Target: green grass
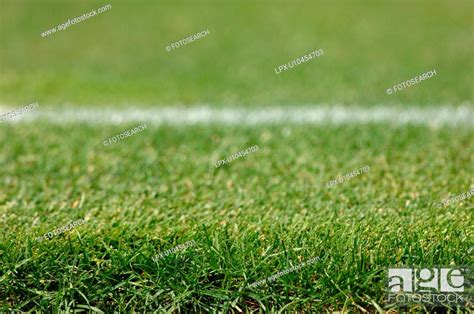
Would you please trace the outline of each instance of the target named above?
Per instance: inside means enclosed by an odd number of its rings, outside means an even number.
[[[388,266],[448,266],[473,265],[473,198],[441,208],[436,207],[441,201],[473,189],[473,128],[371,124],[367,125],[324,125],[238,126],[216,125],[175,126],[147,124],[146,130],[105,148],[103,141],[140,123],[116,125],[52,124],[39,120],[28,123],[1,123],[0,130],[0,312],[40,310],[48,312],[88,309],[95,311],[244,312],[300,311],[310,313],[391,309],[384,299]],[[40,110],[61,106],[69,108],[82,106],[124,108],[183,105],[240,106],[246,107],[342,104],[372,107],[382,104],[404,107],[473,104],[473,1],[299,1],[210,0],[190,1],[66,1],[0,0],[0,107],[18,107],[38,101]],[[43,39],[40,33],[108,3],[113,5],[109,11]],[[385,89],[434,68],[438,75],[390,96]],[[325,55],[278,75],[273,68],[321,48]],[[317,262],[256,288],[247,286],[317,256]],[[209,36],[167,53],[164,47],[207,28]],[[87,223],[40,243],[34,239],[80,218]],[[214,162],[256,144],[260,150],[216,169]],[[327,181],[368,165],[372,170],[329,189]],[[155,262],[153,256],[191,240],[197,244]],[[421,305],[404,309],[413,312],[428,310]]]
[[[472,200],[439,209],[434,206],[441,200],[469,191],[473,171],[472,130],[447,128],[436,130],[420,127],[388,128],[382,125],[331,127],[298,126],[245,128],[210,126],[178,127],[153,127],[108,147],[102,145],[103,140],[124,130],[129,126],[54,126],[38,123],[33,129],[25,125],[5,126],[0,136],[1,165],[0,218],[1,226],[0,309],[66,309],[88,304],[104,311],[154,310],[159,309],[188,311],[295,310],[318,312],[329,310],[358,310],[357,306],[374,311],[374,303],[386,309],[384,297],[386,271],[389,266],[473,265],[468,251],[472,244]],[[248,289],[248,285],[314,257],[320,257],[320,261],[279,278],[275,282]],[[86,219],[86,223],[49,241],[37,243],[34,238],[80,218]],[[259,151],[217,169],[212,165],[219,159],[253,145],[259,145]],[[325,188],[326,181],[369,164],[371,171],[331,188]],[[192,240],[197,241],[194,246],[155,262],[151,260],[155,254]]]
[[[160,105],[208,103],[214,105],[279,105],[333,103],[371,105],[383,103],[428,105],[472,101],[473,72],[473,18],[474,6],[472,1],[382,1],[249,1],[126,1],[43,1],[1,0],[0,26],[0,101],[15,105],[36,101],[45,105],[62,105],[69,102],[77,105],[128,104]],[[111,10],[45,38],[39,34],[72,18],[107,4],[113,5]],[[434,68],[439,75],[389,97],[385,92],[387,88]],[[324,56],[280,74],[275,73],[274,68],[320,48],[324,50]],[[211,30],[209,36],[173,51],[166,53],[165,46],[205,29]]]

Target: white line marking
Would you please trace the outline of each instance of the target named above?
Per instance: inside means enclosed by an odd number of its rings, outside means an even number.
[[[177,107],[161,107],[115,108],[111,107],[99,108],[49,108],[42,106],[39,110],[26,113],[9,121],[9,123],[29,123],[41,121],[57,124],[79,123],[100,124],[117,124],[137,122],[145,122],[154,125],[168,124],[177,125],[212,124],[237,125],[286,124],[355,124],[382,123],[400,125],[408,124],[425,125],[433,127],[448,126],[474,126],[474,107],[470,103],[457,106],[419,107],[406,107],[382,105],[375,107],[345,106],[338,105],[332,106],[325,105],[319,106],[275,107],[260,107],[254,108],[240,107],[232,108],[228,107],[216,108],[209,106]],[[13,106],[0,106],[0,113],[10,111]]]

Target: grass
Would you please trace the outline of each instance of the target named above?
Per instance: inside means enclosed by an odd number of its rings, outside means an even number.
[[[473,186],[473,129],[470,125],[437,128],[429,126],[369,124],[363,125],[163,125],[147,124],[146,130],[105,148],[102,141],[140,124],[57,124],[40,121],[0,124],[0,311],[98,311],[239,312],[380,312],[392,309],[385,299],[387,269],[391,266],[450,266],[473,265],[473,198],[438,209],[440,201],[468,192]],[[381,104],[408,108],[412,106],[438,108],[443,104],[473,106],[473,1],[463,1],[330,1],[142,1],[66,1],[0,0],[0,107],[17,108],[36,101],[44,112],[53,107],[132,108],[158,106],[190,106],[231,107],[235,105],[251,107],[343,104],[373,108]],[[45,38],[40,33],[110,2],[113,9]],[[434,68],[438,75],[389,96],[385,89]],[[324,49],[324,55],[277,75],[273,68],[318,49]],[[317,262],[252,289],[247,286],[318,256]],[[170,52],[165,51],[167,45],[208,28],[209,36]],[[260,150],[216,169],[215,161],[257,144]],[[34,239],[81,218],[86,223],[40,243]],[[327,189],[328,181],[368,165],[371,171]],[[153,256],[192,240],[195,245],[155,261]],[[434,311],[423,304],[397,310],[413,312]]]
[[[333,103],[369,105],[385,104],[410,105],[456,104],[472,100],[473,10],[473,1],[432,1],[429,5],[424,1],[410,1],[409,6],[393,1],[376,2],[348,1],[228,1],[218,4],[214,1],[93,1],[58,1],[2,0],[0,36],[0,94],[3,102],[14,105],[36,101],[45,105],[63,105],[68,102],[77,105],[160,105],[179,104],[190,105],[201,103],[216,105],[279,105]],[[108,3],[113,9],[45,38],[40,37],[40,33]],[[402,92],[387,96],[386,89],[435,68],[437,76]],[[325,55],[279,75],[273,68],[318,49],[324,49]],[[166,52],[165,46],[205,29],[209,29],[209,36],[170,52]]]
[[[473,260],[468,251],[472,245],[472,199],[440,209],[434,206],[444,199],[469,190],[473,168],[472,153],[464,148],[473,146],[471,129],[431,129],[421,127],[387,128],[382,125],[331,127],[302,126],[239,128],[205,127],[153,127],[108,147],[102,146],[102,141],[129,126],[52,126],[39,123],[34,129],[18,125],[6,126],[0,136],[3,187],[0,196],[1,223],[3,227],[1,242],[0,297],[2,309],[79,309],[81,304],[103,310],[173,310],[178,311],[299,310],[308,311],[349,310],[387,308],[384,299],[386,269],[390,266],[471,265]],[[314,257],[321,258],[316,263],[279,278],[274,282],[249,289],[248,285]],[[259,145],[259,151],[217,169],[212,165],[219,159],[252,145]],[[50,240],[37,243],[34,238],[83,217],[87,222]],[[371,171],[331,188],[326,187],[326,181],[369,164]],[[155,254],[192,240],[196,245],[154,262],[152,258]]]

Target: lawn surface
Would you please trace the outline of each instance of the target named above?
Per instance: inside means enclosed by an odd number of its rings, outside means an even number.
[[[229,0],[223,1],[64,1],[52,0],[44,1],[0,0],[0,96],[0,100],[9,104],[38,103],[46,105],[62,105],[70,103],[77,105],[159,105],[180,104],[243,105],[247,106],[334,103],[369,105],[384,103],[408,105],[456,104],[472,100],[473,72],[473,22],[474,2],[468,1],[278,1]],[[109,3],[113,6],[110,10],[44,38],[39,33]],[[386,89],[434,68],[438,75],[404,91],[388,96]],[[274,68],[318,49],[324,49],[324,55],[277,75]],[[167,45],[209,28],[208,36],[167,53]]]
[[[34,307],[66,309],[88,304],[102,310],[159,309],[205,310],[278,309],[317,311],[365,308],[374,310],[374,303],[384,307],[385,276],[388,266],[417,265],[470,265],[473,261],[468,251],[472,245],[472,200],[457,203],[441,209],[435,206],[441,201],[469,190],[473,169],[471,129],[448,129],[432,130],[422,127],[387,128],[381,125],[333,127],[285,126],[223,128],[209,126],[149,128],[111,146],[103,147],[103,140],[136,125],[99,127],[80,125],[62,127],[38,124],[33,128],[7,125],[0,136],[2,189],[0,194],[2,235],[0,250],[2,255],[0,293],[3,306],[26,310]],[[284,276],[272,283],[250,288],[246,286],[314,257],[321,258],[316,263]],[[35,238],[83,217],[86,223],[47,241],[35,242]],[[258,151],[219,168],[213,167],[216,161],[253,145],[260,146]],[[370,171],[331,188],[326,187],[327,181],[367,165]],[[191,240],[197,241],[194,246],[154,262],[152,256]]]
[[[216,123],[188,126],[147,123],[146,130],[107,147],[102,141],[142,123],[103,124],[99,123],[52,123],[40,120],[0,125],[0,312],[38,310],[46,312],[77,309],[111,312],[166,310],[184,312],[297,311],[316,313],[327,311],[378,311],[389,308],[385,299],[387,268],[413,265],[421,267],[473,265],[473,198],[438,208],[439,202],[472,190],[474,186],[474,123],[454,126],[362,124],[307,124],[229,125]],[[210,1],[66,1],[0,0],[0,108],[17,108],[37,101],[37,113],[53,108],[143,108],[208,106],[212,108],[253,108],[349,105],[372,109],[384,105],[402,109],[420,107],[442,110],[442,105],[473,107],[473,1],[464,1]],[[110,2],[110,10],[43,39],[40,33]],[[324,49],[324,55],[277,75],[274,68],[318,49]],[[386,89],[433,69],[438,75],[388,96]],[[316,257],[315,263],[254,288],[249,285]],[[208,28],[210,35],[167,53],[166,46]],[[260,150],[216,169],[217,161],[256,144]],[[369,165],[370,171],[328,189],[328,181]],[[85,223],[42,242],[35,239],[81,218]],[[152,257],[190,241],[196,244],[157,260]]]

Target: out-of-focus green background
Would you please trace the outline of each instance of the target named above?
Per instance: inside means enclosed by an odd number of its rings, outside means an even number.
[[[106,147],[103,141],[138,125],[130,121],[117,125],[97,123],[54,123],[40,119],[23,123],[5,122],[0,128],[0,312],[40,310],[46,312],[82,310],[113,312],[150,311],[187,312],[300,312],[315,313],[390,310],[385,298],[388,267],[451,265],[472,265],[472,198],[439,207],[440,202],[471,191],[474,160],[472,126],[401,125],[388,123],[319,125],[265,124],[229,126],[224,124],[160,125],[145,121],[148,129]],[[473,51],[473,1],[198,1],[36,1],[0,0],[0,109],[38,102],[38,112],[49,106],[165,106],[207,104],[214,106],[246,106],[327,104],[421,106],[472,103]],[[42,32],[109,3],[111,10],[42,39]],[[434,68],[439,75],[389,96],[385,89]],[[321,48],[326,54],[278,75],[273,68]],[[248,286],[317,256],[319,261],[253,289]],[[47,241],[38,242],[34,239],[81,218],[87,223]],[[167,45],[206,29],[210,30],[209,36],[167,53]],[[214,163],[255,144],[260,150],[216,169]],[[367,165],[372,170],[329,189],[325,183]],[[193,239],[197,245],[154,262],[153,257]],[[427,311],[423,304],[408,310],[418,313]]]
[[[335,103],[370,105],[382,103],[408,105],[458,104],[464,101],[472,102],[473,44],[473,20],[474,2],[468,1],[203,1],[46,1],[0,0],[0,103],[15,106],[37,101],[43,105],[59,105],[71,103],[75,105],[190,105],[194,104],[227,105],[281,105]],[[113,9],[44,38],[39,34],[53,27],[110,3]],[[437,69],[437,76],[392,95],[385,94],[387,88],[431,69]],[[323,56],[280,74],[275,73],[274,68],[321,47],[326,52]],[[209,36],[169,52],[165,51],[165,46],[208,28]]]

